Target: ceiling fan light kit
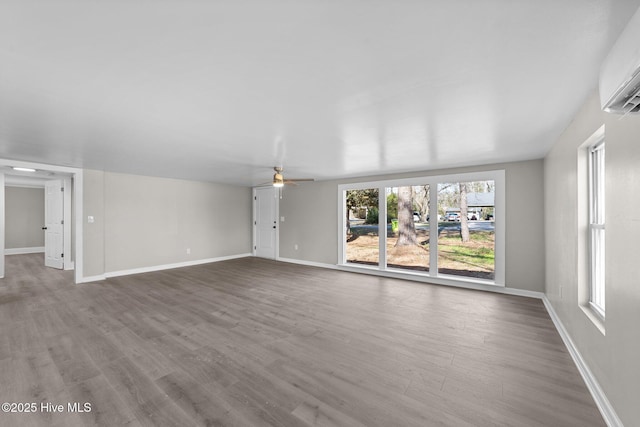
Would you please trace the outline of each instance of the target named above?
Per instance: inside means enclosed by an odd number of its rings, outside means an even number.
[[[283,168],[281,167],[274,167],[275,173],[273,179],[273,186],[276,187],[283,187],[284,185],[284,179],[282,174],[281,173]]]
[[[273,168],[275,172],[272,182],[273,187],[282,188],[285,184],[290,185],[297,185],[297,182],[311,182],[315,179],[286,179],[285,181],[283,174],[282,175],[283,167],[281,166],[277,166]]]

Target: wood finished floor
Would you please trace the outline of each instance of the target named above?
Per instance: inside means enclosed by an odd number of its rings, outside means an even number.
[[[409,282],[249,258],[112,279],[73,286],[71,273],[45,269],[41,255],[7,256],[6,278],[0,280],[0,402],[92,403],[92,412],[79,414],[59,413],[15,414],[0,413],[0,426],[180,426],[203,425],[240,426],[544,426],[604,426],[603,420],[540,300]]]

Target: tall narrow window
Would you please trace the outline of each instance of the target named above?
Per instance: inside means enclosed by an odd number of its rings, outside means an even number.
[[[589,148],[589,236],[590,262],[590,297],[589,302],[592,309],[604,319],[605,313],[605,145],[603,140]]]

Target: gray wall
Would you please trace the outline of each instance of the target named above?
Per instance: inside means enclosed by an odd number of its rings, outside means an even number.
[[[640,241],[640,116],[628,116],[620,121],[620,116],[603,113],[600,109],[597,93],[594,93],[559,139],[545,159],[545,173],[546,293],[558,315],[624,424],[628,426],[636,425],[640,417],[640,362],[640,287],[638,283],[640,268],[638,245]],[[606,336],[600,332],[579,306],[588,293],[585,229],[586,205],[584,176],[579,177],[577,165],[578,149],[602,124],[605,124],[606,156]]]
[[[84,277],[117,271],[250,253],[252,245],[251,212],[251,192],[250,188],[219,184],[84,170]],[[88,215],[95,217],[92,225],[86,222]],[[192,253],[187,254],[188,247]]]
[[[91,170],[83,170],[83,228],[82,232],[83,244],[83,276],[85,277],[101,275],[105,273],[104,267],[105,263],[104,240],[105,235],[104,216],[104,172]],[[94,223],[87,223],[88,216],[94,216]]]
[[[543,175],[543,160],[528,161],[475,167],[450,169],[358,178],[354,179],[306,183],[297,187],[286,187],[280,205],[280,215],[285,217],[285,222],[281,223],[279,257],[330,264],[336,264],[338,255],[338,185],[343,183],[373,181],[420,176],[428,176],[501,169],[505,169],[506,191],[506,287],[543,292],[544,288]],[[294,250],[295,243],[299,246],[298,251]]]
[[[6,231],[5,236],[5,249],[10,249],[40,247],[44,247],[44,232],[42,228],[44,224],[44,189],[40,188],[12,187],[7,186],[5,190],[5,227]]]

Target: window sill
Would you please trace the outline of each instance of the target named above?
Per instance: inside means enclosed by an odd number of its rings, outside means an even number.
[[[580,304],[580,307],[583,312],[591,321],[602,334],[604,336],[606,336],[605,327],[605,322],[601,315],[591,308],[589,304]]]

